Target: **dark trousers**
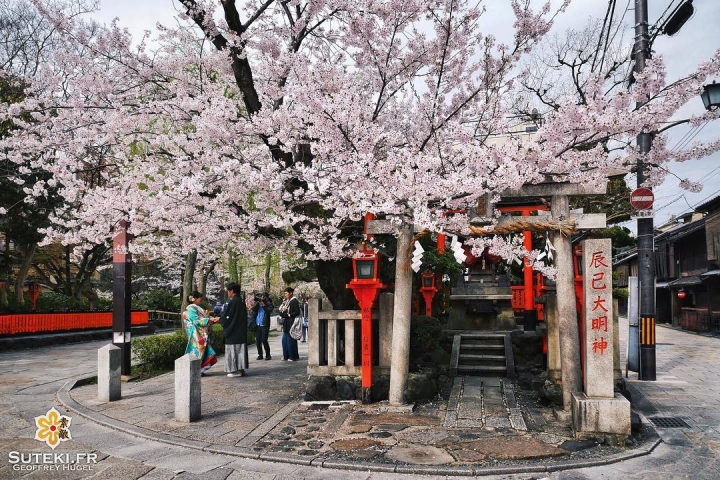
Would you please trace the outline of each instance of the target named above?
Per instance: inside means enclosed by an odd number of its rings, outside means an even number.
[[[288,333],[283,333],[281,341],[282,345],[283,355],[283,359],[290,360],[299,360],[298,347],[297,340],[292,338]]]
[[[270,327],[269,325],[259,326],[256,332],[256,347],[257,345],[258,356],[263,357],[263,346],[264,348],[266,357],[270,357],[270,346],[268,341],[269,335],[269,331]]]

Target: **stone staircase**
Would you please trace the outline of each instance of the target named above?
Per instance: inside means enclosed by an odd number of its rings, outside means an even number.
[[[451,358],[451,373],[456,376],[461,375],[469,375],[491,377],[503,377],[514,379],[515,373],[511,342],[509,334],[493,332],[474,332],[472,333],[459,333],[454,336]]]

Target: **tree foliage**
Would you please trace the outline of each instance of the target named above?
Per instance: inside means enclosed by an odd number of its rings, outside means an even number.
[[[658,182],[668,161],[702,157],[720,148],[718,141],[669,152],[661,134],[680,107],[698,94],[707,78],[718,73],[718,54],[678,81],[667,84],[662,58],[651,59],[631,90],[613,87],[618,66],[606,61],[576,77],[583,87],[563,92],[549,108],[535,135],[526,139],[508,135],[518,106],[510,101],[528,89],[521,61],[543,40],[565,3],[533,9],[529,1],[512,1],[512,41],[505,43],[479,30],[479,19],[491,10],[464,0],[320,1],[221,3],[182,0],[184,25],[163,28],[154,42],[135,44],[119,25],[90,31],[87,25],[38,0],[33,3],[64,36],[55,67],[41,65],[22,102],[0,109],[0,120],[13,119],[20,128],[0,143],[6,161],[21,163],[27,154],[37,159],[32,168],[53,174],[64,199],[75,207],[70,217],[50,216],[65,241],[101,243],[119,219],[130,220],[134,250],[158,258],[177,258],[197,249],[200,258],[228,247],[255,257],[273,245],[290,251],[302,249],[305,260],[330,261],[353,253],[359,236],[356,225],[367,211],[429,231],[465,232],[466,221],[461,214],[448,221],[443,211],[472,207],[480,194],[551,180],[593,184],[636,161],[633,140],[640,131],[658,134],[646,163],[657,166],[650,174],[650,182]],[[507,241],[496,249],[505,257],[522,256],[521,247]],[[718,111],[695,116],[693,122],[718,119]],[[32,191],[34,198],[47,194],[40,186]],[[31,114],[32,121],[23,121],[20,114]]]

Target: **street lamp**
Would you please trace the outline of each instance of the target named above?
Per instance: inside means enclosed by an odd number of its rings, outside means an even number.
[[[703,93],[701,94],[701,98],[706,109],[707,110],[711,110],[720,107],[720,85],[713,81],[713,84],[705,85]]]

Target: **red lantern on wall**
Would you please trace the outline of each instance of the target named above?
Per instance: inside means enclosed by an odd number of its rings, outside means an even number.
[[[683,290],[679,290],[677,294],[677,297],[680,299],[684,299],[686,296],[686,292]]]

